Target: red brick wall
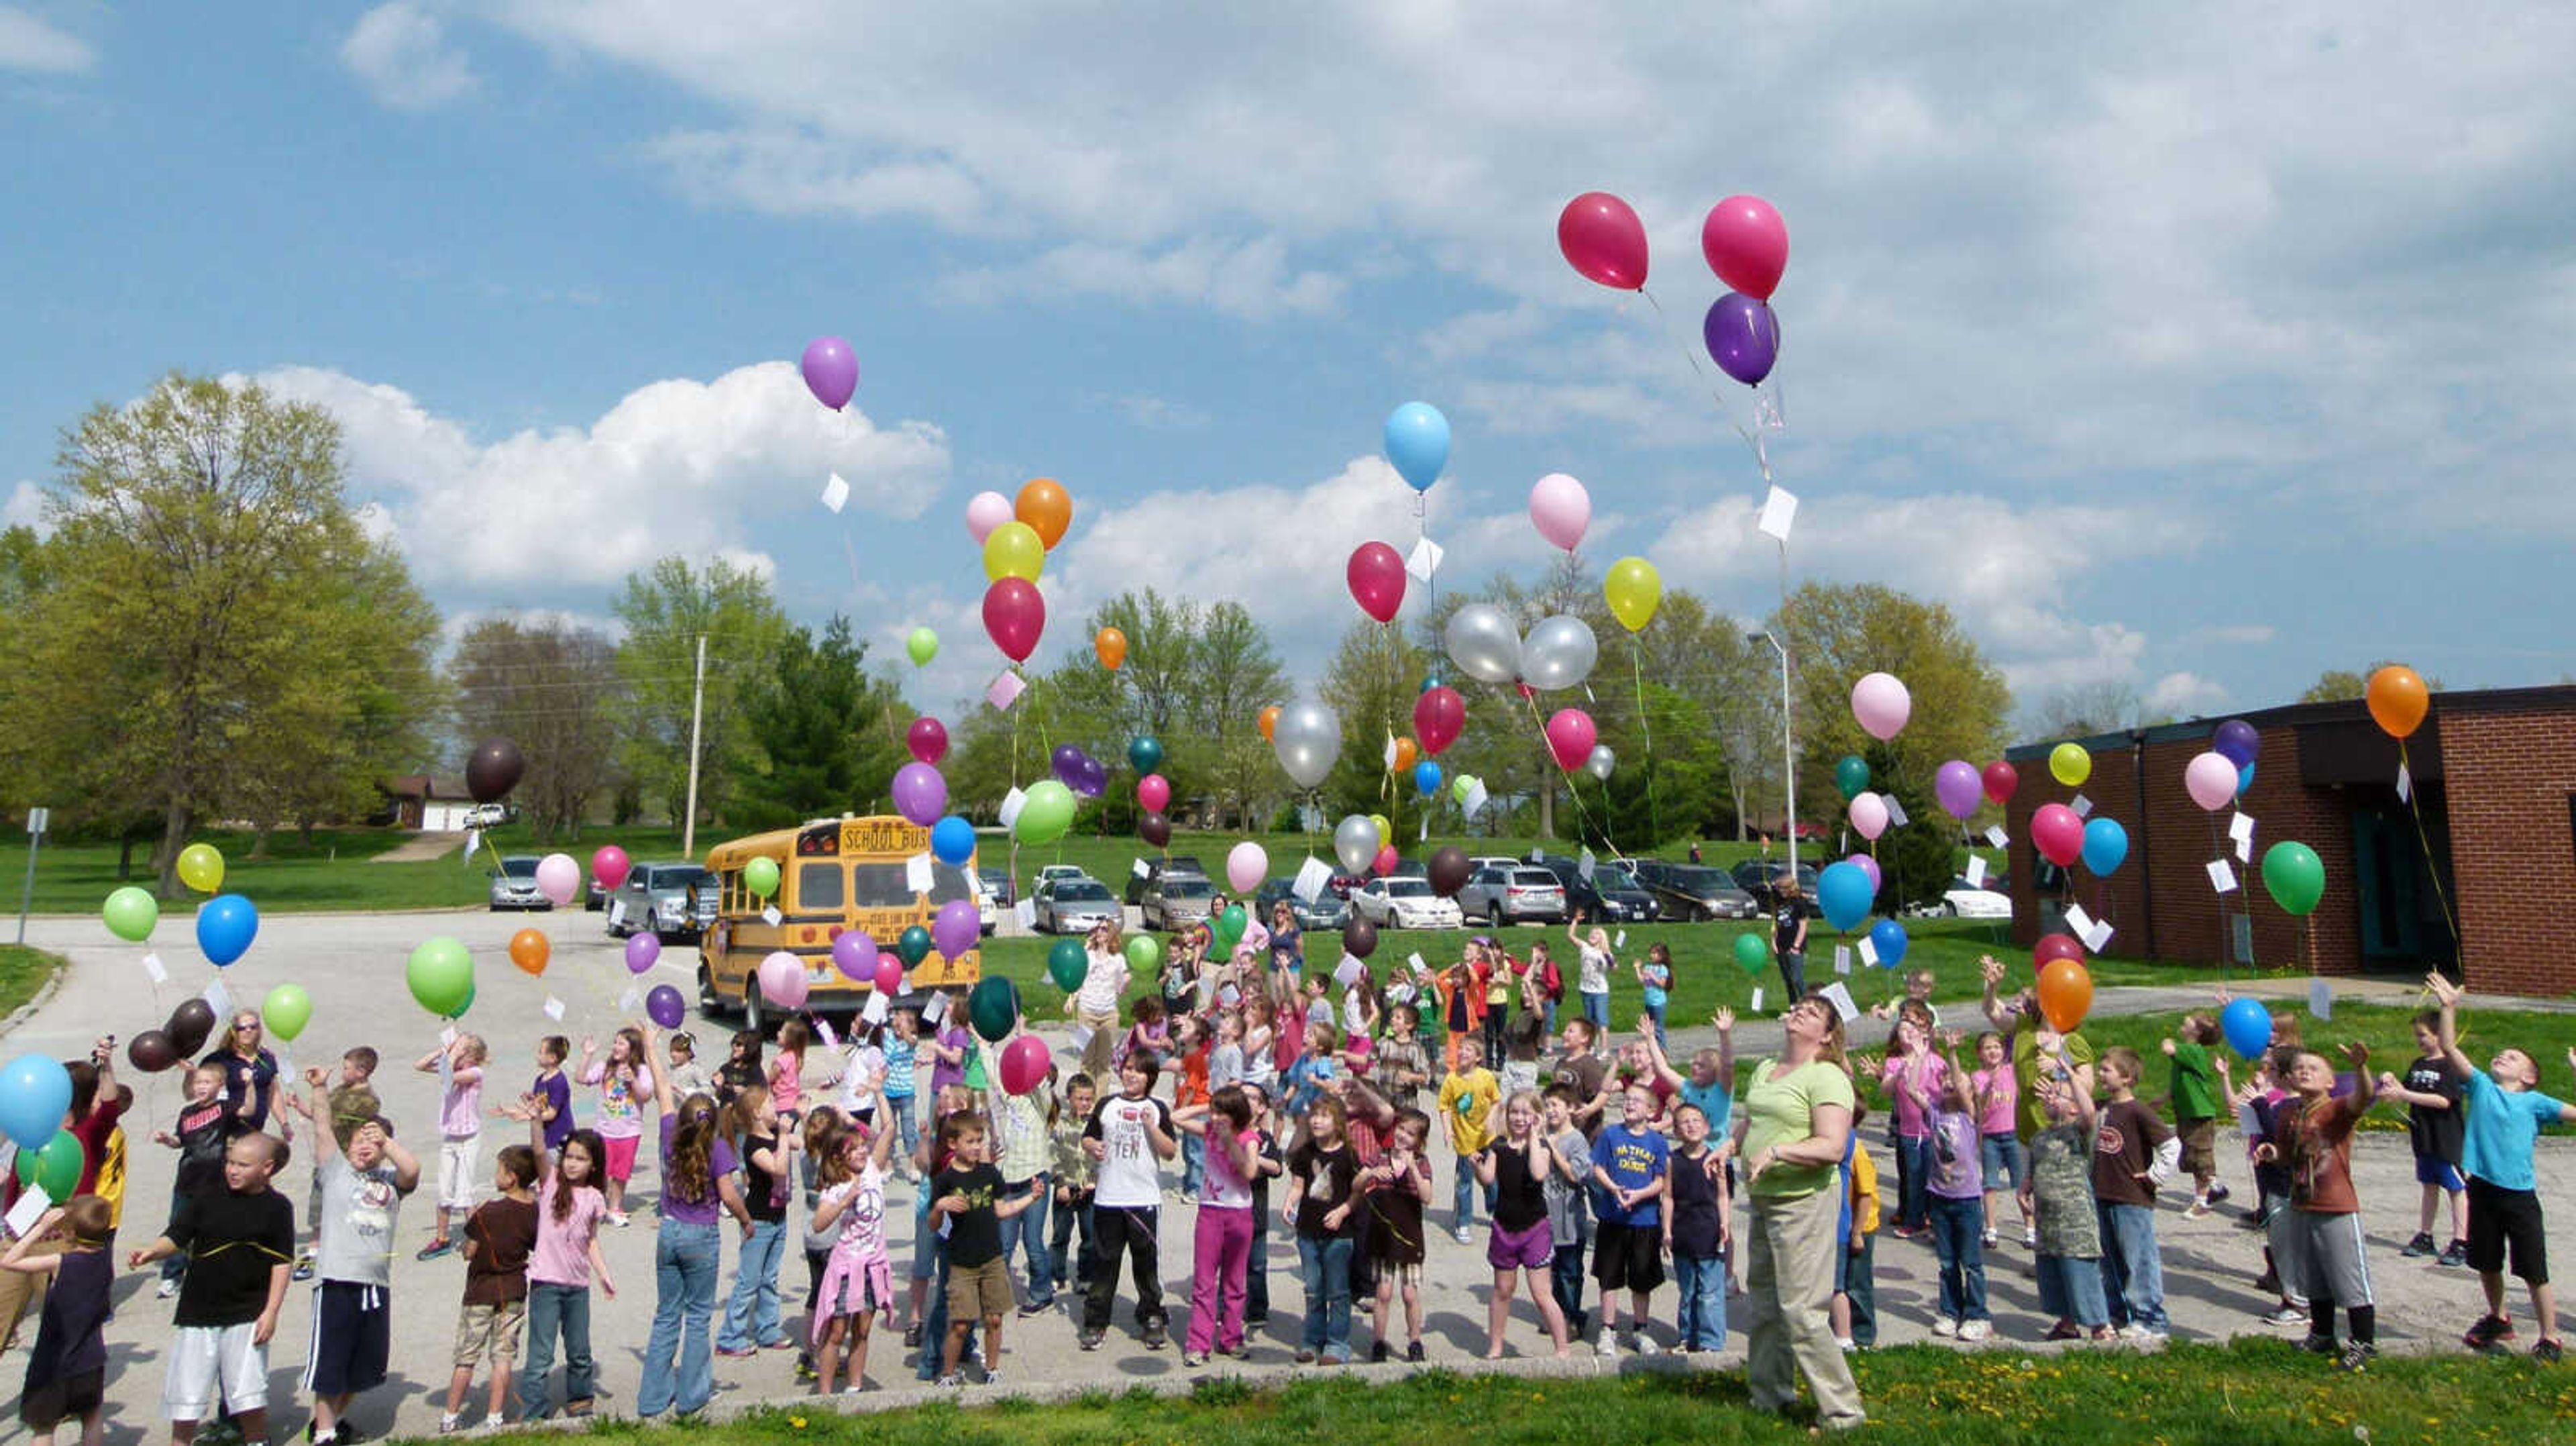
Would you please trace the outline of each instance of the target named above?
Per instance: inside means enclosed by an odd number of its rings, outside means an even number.
[[[2437,699],[2448,799],[2465,979],[2472,990],[2555,996],[2576,990],[2576,924],[2567,913],[2576,896],[2576,840],[2572,840],[2568,796],[2576,791],[2576,710],[2491,711],[2451,706]]]

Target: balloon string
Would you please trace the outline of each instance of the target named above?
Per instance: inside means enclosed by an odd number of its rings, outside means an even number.
[[[2220,963],[2222,987],[2227,983],[2233,958],[2233,942],[2230,930],[2229,915],[2225,893],[2217,895],[2217,905],[2221,934]],[[2219,845],[2219,832],[2214,811],[2206,815],[2210,832],[2213,858],[2223,858]],[[2250,906],[2248,912],[2250,950]],[[2240,880],[2240,889],[2246,886]]]
[[[1579,787],[1571,771],[1556,758],[1552,741],[1547,738],[1544,721],[1539,718],[1533,694],[1524,694],[1524,701],[1536,726],[1550,762],[1556,765],[1565,778],[1569,797],[1577,814],[1577,843],[1583,843],[1586,829],[1596,830],[1604,846],[1614,858],[1621,856],[1608,830],[1606,819],[1597,825],[1592,822],[1581,798]]]
[[[2406,800],[2418,837],[2420,849],[2447,928],[2451,933],[2454,952],[2464,968],[2464,946],[2441,877],[2441,873],[2431,849],[2420,806],[2420,784],[2412,778],[2405,738],[2398,739],[2402,771],[2407,773],[2409,781]]]
[[[1651,734],[1651,724],[1644,699],[1642,683],[1642,645],[1637,635],[1631,632],[1632,668],[1640,732],[1643,743],[1647,776],[1646,787],[1650,810],[1650,825],[1653,839],[1659,844],[1662,840],[1659,809],[1655,786],[1655,757]],[[1605,811],[1607,787],[1605,779]]]
[[[1755,422],[1749,426],[1736,420],[1733,410],[1726,402],[1724,390],[1712,381],[1700,363],[1697,354],[1686,341],[1675,339],[1700,386],[1706,389],[1724,424],[1736,432],[1752,452],[1766,484],[1773,480],[1766,447],[1761,438],[1757,406]],[[1641,285],[1637,290],[1655,312],[1668,338],[1672,338],[1670,317],[1646,288]]]

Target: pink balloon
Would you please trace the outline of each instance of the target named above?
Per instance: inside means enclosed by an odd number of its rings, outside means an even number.
[[[1784,221],[1771,203],[1752,195],[1729,196],[1712,208],[1703,224],[1702,250],[1713,272],[1731,289],[1765,302],[1773,295],[1788,259],[1788,239]]]
[[[1533,488],[1528,505],[1529,515],[1540,534],[1553,546],[1570,552],[1578,547],[1588,527],[1591,515],[1591,505],[1586,488],[1576,479],[1563,473],[1551,473],[1539,479]]]
[[[914,758],[923,764],[936,765],[943,759],[950,746],[945,726],[935,717],[923,716],[915,719],[907,730],[907,745]]]
[[[1255,891],[1267,875],[1269,864],[1266,851],[1256,843],[1245,841],[1236,844],[1229,852],[1226,864],[1228,882],[1238,894],[1249,894]]]
[[[1877,840],[1889,825],[1890,817],[1884,800],[1877,794],[1863,791],[1852,799],[1848,807],[1848,816],[1852,827],[1866,839]]]
[[[1033,1035],[1022,1035],[1003,1046],[999,1064],[1000,1081],[1005,1092],[1014,1096],[1025,1095],[1042,1083],[1052,1062],[1046,1044]]]
[[[1873,899],[1881,887],[1883,877],[1879,863],[1872,855],[1856,851],[1847,855],[1845,860],[1859,868],[1870,880]]]
[[[2043,857],[2062,868],[2071,866],[2082,852],[2084,821],[2070,808],[2064,804],[2050,803],[2039,807],[2033,814],[2030,831],[2033,842]]]
[[[1137,784],[1136,791],[1139,805],[1148,812],[1161,813],[1168,807],[1171,795],[1170,785],[1163,776],[1157,773],[1144,776]]]
[[[1573,198],[1562,211],[1557,225],[1560,249],[1571,266],[1590,281],[1616,289],[1640,290],[1648,275],[1649,251],[1644,228],[1632,207],[1614,195],[1591,191]]]
[[[1568,708],[1557,712],[1546,723],[1545,732],[1553,757],[1562,769],[1570,772],[1586,763],[1598,739],[1594,721],[1580,709]]]
[[[2239,779],[2238,769],[2223,755],[2211,750],[2197,755],[2187,763],[2184,780],[2186,788],[2195,803],[2206,811],[2215,811],[2229,806],[2236,796]]]
[[[1977,768],[1967,762],[1954,759],[1940,765],[1935,778],[1935,798],[1944,811],[1963,821],[1975,812],[1983,795],[1983,784]]]
[[[992,583],[985,596],[982,611],[988,634],[999,650],[1014,662],[1025,662],[1039,641],[1045,622],[1044,600],[1035,585],[1020,578],[1007,576]]]
[[[1349,591],[1364,613],[1380,623],[1391,622],[1401,608],[1406,584],[1403,560],[1392,547],[1382,542],[1370,541],[1355,549],[1348,562],[1346,572]]]
[[[1401,863],[1401,856],[1393,845],[1383,845],[1375,856],[1372,864],[1373,872],[1380,877],[1391,875]]]
[[[1892,675],[1882,672],[1872,672],[1859,679],[1852,688],[1851,707],[1856,721],[1873,737],[1883,741],[1891,740],[1904,728],[1910,716],[1911,698],[1904,684]]]
[[[804,963],[795,955],[781,949],[766,956],[758,967],[757,976],[763,1000],[769,1004],[791,1012],[801,1009],[808,998],[809,982]]]
[[[605,889],[613,891],[622,885],[631,870],[631,860],[623,849],[614,845],[606,845],[595,851],[591,863],[592,877]]]
[[[540,892],[556,905],[569,904],[580,886],[580,867],[568,854],[552,853],[543,857],[538,864],[535,878]]]
[[[975,543],[980,547],[998,526],[1013,519],[1015,514],[1013,501],[997,492],[985,491],[970,499],[966,509],[967,528]]]
[[[902,993],[904,965],[899,955],[890,951],[880,953],[877,960],[873,982],[877,991],[891,998]]]

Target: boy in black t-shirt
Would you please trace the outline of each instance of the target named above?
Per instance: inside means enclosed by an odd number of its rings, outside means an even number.
[[[2440,1252],[2437,1265],[2460,1267],[2467,1263],[2468,1210],[2465,1177],[2461,1168],[2464,1140],[2461,1098],[2466,1082],[2441,1051],[2438,1034],[2439,1010],[2420,1012],[2412,1023],[2420,1054],[2401,1078],[2384,1072],[2379,1079],[2379,1093],[2403,1101],[2409,1108],[2408,1129],[2421,1196],[2418,1230],[2401,1253],[2412,1259],[2436,1254],[2431,1232],[2440,1198],[2449,1195],[2452,1238]]]
[[[185,1198],[162,1236],[128,1256],[131,1270],[187,1250],[192,1260],[178,1296],[163,1402],[175,1446],[187,1446],[212,1406],[227,1406],[247,1441],[266,1440],[267,1349],[294,1266],[295,1246],[292,1204],[270,1186],[288,1158],[288,1146],[276,1137],[251,1133],[232,1141],[223,1163],[225,1188]]]
[[[183,1102],[173,1130],[156,1130],[154,1141],[181,1152],[172,1189],[171,1218],[175,1220],[183,1201],[189,1196],[224,1185],[223,1167],[227,1145],[245,1130],[223,1093],[227,1075],[221,1065],[208,1064],[195,1067],[189,1074],[189,1097]],[[177,1294],[187,1266],[185,1254],[175,1254],[162,1262],[158,1298],[167,1299]]]
[[[940,1386],[963,1386],[958,1361],[979,1316],[986,1332],[985,1384],[997,1384],[1003,1352],[1002,1322],[1014,1302],[1007,1263],[1003,1258],[999,1222],[1028,1208],[1039,1196],[1031,1191],[1004,1201],[1002,1173],[986,1158],[987,1135],[982,1119],[962,1111],[949,1116],[942,1124],[943,1145],[949,1155],[949,1165],[932,1180],[931,1228],[946,1226],[949,1267],[947,1298],[950,1325],[944,1342]]]

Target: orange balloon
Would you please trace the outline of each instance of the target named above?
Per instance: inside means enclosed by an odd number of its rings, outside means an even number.
[[[1409,737],[1399,737],[1395,744],[1395,754],[1394,771],[1398,773],[1407,773],[1413,769],[1419,758],[1418,747],[1415,741]]]
[[[533,976],[542,975],[550,959],[550,942],[543,932],[534,928],[523,928],[515,933],[509,942],[509,953],[513,963],[525,972]]]
[[[1072,505],[1069,493],[1061,484],[1049,478],[1036,478],[1024,485],[1017,497],[1014,516],[1036,531],[1043,545],[1050,550],[1062,540],[1069,526],[1072,514]]]
[[[1275,726],[1283,710],[1280,705],[1273,704],[1263,708],[1258,717],[1258,728],[1265,740],[1275,742]]]
[[[1104,627],[1095,636],[1095,650],[1102,665],[1113,671],[1117,670],[1123,663],[1127,654],[1128,640],[1120,629],[1113,627]]]
[[[2044,1018],[2060,1033],[2071,1033],[2079,1027],[2088,1013],[2093,994],[2093,985],[2086,967],[2074,958],[2059,958],[2051,961],[2040,970],[2037,983],[2037,995]]]
[[[2413,669],[2400,665],[2390,665],[2376,670],[2368,681],[2366,696],[2367,707],[2375,722],[2394,739],[2405,739],[2420,727],[2429,709],[2429,694],[2423,679]]]

